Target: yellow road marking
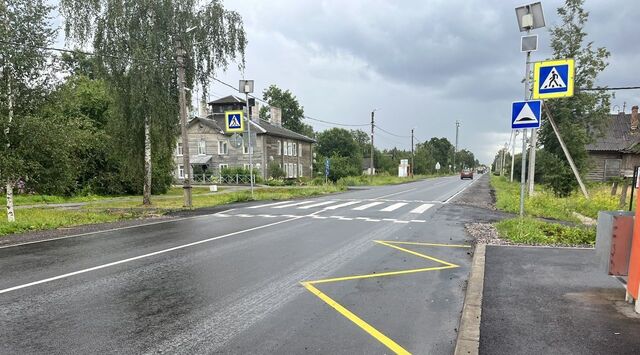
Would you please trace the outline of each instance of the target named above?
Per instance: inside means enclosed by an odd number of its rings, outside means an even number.
[[[453,264],[433,257],[429,256],[416,252],[397,246],[388,243],[383,241],[374,241],[377,243],[406,252],[413,255],[419,256],[419,257],[434,261],[446,265],[454,267],[458,267],[460,265]]]
[[[444,266],[425,268],[389,272],[370,274],[349,276],[343,277],[334,278],[309,281],[307,282],[314,284],[327,283],[331,282],[353,280],[358,279],[373,278],[377,277],[397,275],[413,273],[448,269],[458,267],[457,265],[448,265]]]
[[[397,354],[411,354],[395,342],[370,325],[353,313],[335,301],[312,285],[310,282],[302,282],[303,286],[326,303],[333,308],[339,313],[357,325],[370,335],[393,351]]]
[[[394,245],[392,244],[399,244],[446,247],[471,247],[463,245],[452,245],[431,243],[405,242],[388,241],[374,240],[374,242],[429,260],[445,265],[443,266],[388,272],[374,274],[358,275],[309,281],[301,282],[304,287],[334,309],[339,313],[351,321],[381,343],[397,354],[411,354],[395,342],[383,334],[372,326],[313,286],[315,284],[370,278],[398,275],[455,268],[460,266],[426,255]]]
[[[387,241],[385,240],[381,242],[385,242],[391,244],[415,245],[424,246],[429,246],[446,247],[467,248],[471,248],[471,246],[469,245],[457,244],[447,244],[433,243],[413,242],[391,241]],[[376,240],[374,240],[374,242],[379,242]]]

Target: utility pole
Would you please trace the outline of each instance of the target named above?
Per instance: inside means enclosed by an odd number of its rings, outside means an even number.
[[[186,96],[185,87],[185,79],[184,52],[180,40],[178,40],[177,45],[178,82],[179,88],[180,123],[181,127],[182,148],[184,172],[183,187],[183,195],[184,199],[183,204],[184,207],[192,207],[192,200],[191,173],[189,143],[187,128]]]
[[[376,110],[375,108],[371,113],[371,142],[370,171],[371,176],[373,176],[374,172],[374,126],[375,128],[374,119],[374,114]]]
[[[507,144],[505,141],[505,144],[502,150],[502,156],[501,165],[500,176],[504,176],[505,171],[504,167],[506,162],[506,160]]]
[[[414,175],[414,130],[412,127],[411,132],[411,177],[415,176]]]
[[[251,112],[249,100],[249,94],[253,92],[254,88],[254,80],[239,80],[239,87],[238,91],[241,93],[245,93],[245,98],[246,116],[248,137],[249,159],[250,181],[251,192],[252,200],[254,197],[254,185],[253,162],[253,149],[252,145],[251,124]]]
[[[456,169],[456,154],[458,150],[458,145],[459,131],[460,123],[457,119],[456,122],[456,129],[455,142],[453,160],[453,166],[454,172]]]

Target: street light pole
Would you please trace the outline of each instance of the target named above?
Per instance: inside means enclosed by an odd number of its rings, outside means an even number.
[[[513,182],[514,171],[514,167],[515,159],[514,160],[515,152],[515,145],[517,140],[517,136],[519,133],[519,131],[515,131],[512,142],[511,143],[512,152],[511,157],[511,167],[510,178],[510,182]]]
[[[374,172],[374,126],[375,128],[374,119],[374,114],[376,110],[375,108],[371,113],[371,143],[370,164],[370,175],[373,176]]]
[[[527,135],[527,128],[523,129],[522,146],[522,151],[521,178],[520,201],[520,217],[524,216],[524,202],[525,196],[526,174],[526,169],[527,149],[526,145]],[[531,51],[527,51],[526,59],[525,72],[525,101],[529,100],[530,85],[529,80]],[[531,33],[528,29],[527,34]]]
[[[414,130],[412,127],[411,132],[411,176],[413,179],[414,173]]]
[[[183,204],[184,207],[192,207],[192,189],[191,184],[189,142],[187,128],[186,98],[185,87],[185,80],[184,51],[180,40],[178,40],[177,45],[178,82],[179,94],[180,118],[182,144],[183,164],[184,168],[183,191],[183,195],[184,199]]]
[[[241,93],[245,93],[245,100],[246,114],[248,138],[249,158],[250,182],[252,200],[254,196],[254,185],[253,162],[253,152],[251,130],[250,103],[249,105],[249,94],[253,92],[254,86],[253,80],[239,80],[239,90]]]
[[[455,142],[453,158],[453,169],[456,170],[456,154],[458,150],[458,145],[459,131],[460,123],[457,119],[455,123],[456,125],[456,129]]]

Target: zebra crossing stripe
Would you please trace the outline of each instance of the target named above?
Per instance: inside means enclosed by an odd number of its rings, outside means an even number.
[[[318,203],[309,205],[308,205],[300,207],[297,208],[301,209],[308,209],[310,208],[322,206],[335,203],[337,201],[326,201]]]
[[[281,205],[273,207],[273,208],[278,209],[286,208],[291,207],[298,206],[315,202],[316,201],[305,201],[301,202],[293,203],[289,204]]]
[[[329,210],[333,210],[344,207],[359,203],[362,201],[350,201],[345,203],[344,203],[327,207],[324,209]]]
[[[423,204],[410,211],[410,213],[420,214],[433,207],[433,204]]]
[[[370,202],[372,203],[368,203],[365,205],[359,206],[353,209],[355,211],[362,211],[367,209],[368,208],[379,205],[383,204],[383,202]]]
[[[406,203],[395,203],[381,210],[383,212],[390,212],[395,210],[408,204]]]
[[[264,204],[255,206],[247,207],[250,209],[255,209],[265,207],[271,207],[284,204],[291,203],[291,201],[282,201],[280,202],[272,203],[268,204]]]

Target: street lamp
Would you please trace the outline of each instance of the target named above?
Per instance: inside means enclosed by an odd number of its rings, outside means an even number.
[[[250,178],[251,194],[253,199],[254,193],[254,187],[253,164],[252,157],[253,153],[251,131],[251,123],[249,99],[249,94],[254,92],[254,80],[239,80],[239,92],[245,94],[245,99],[246,113],[248,136],[249,156]]]

